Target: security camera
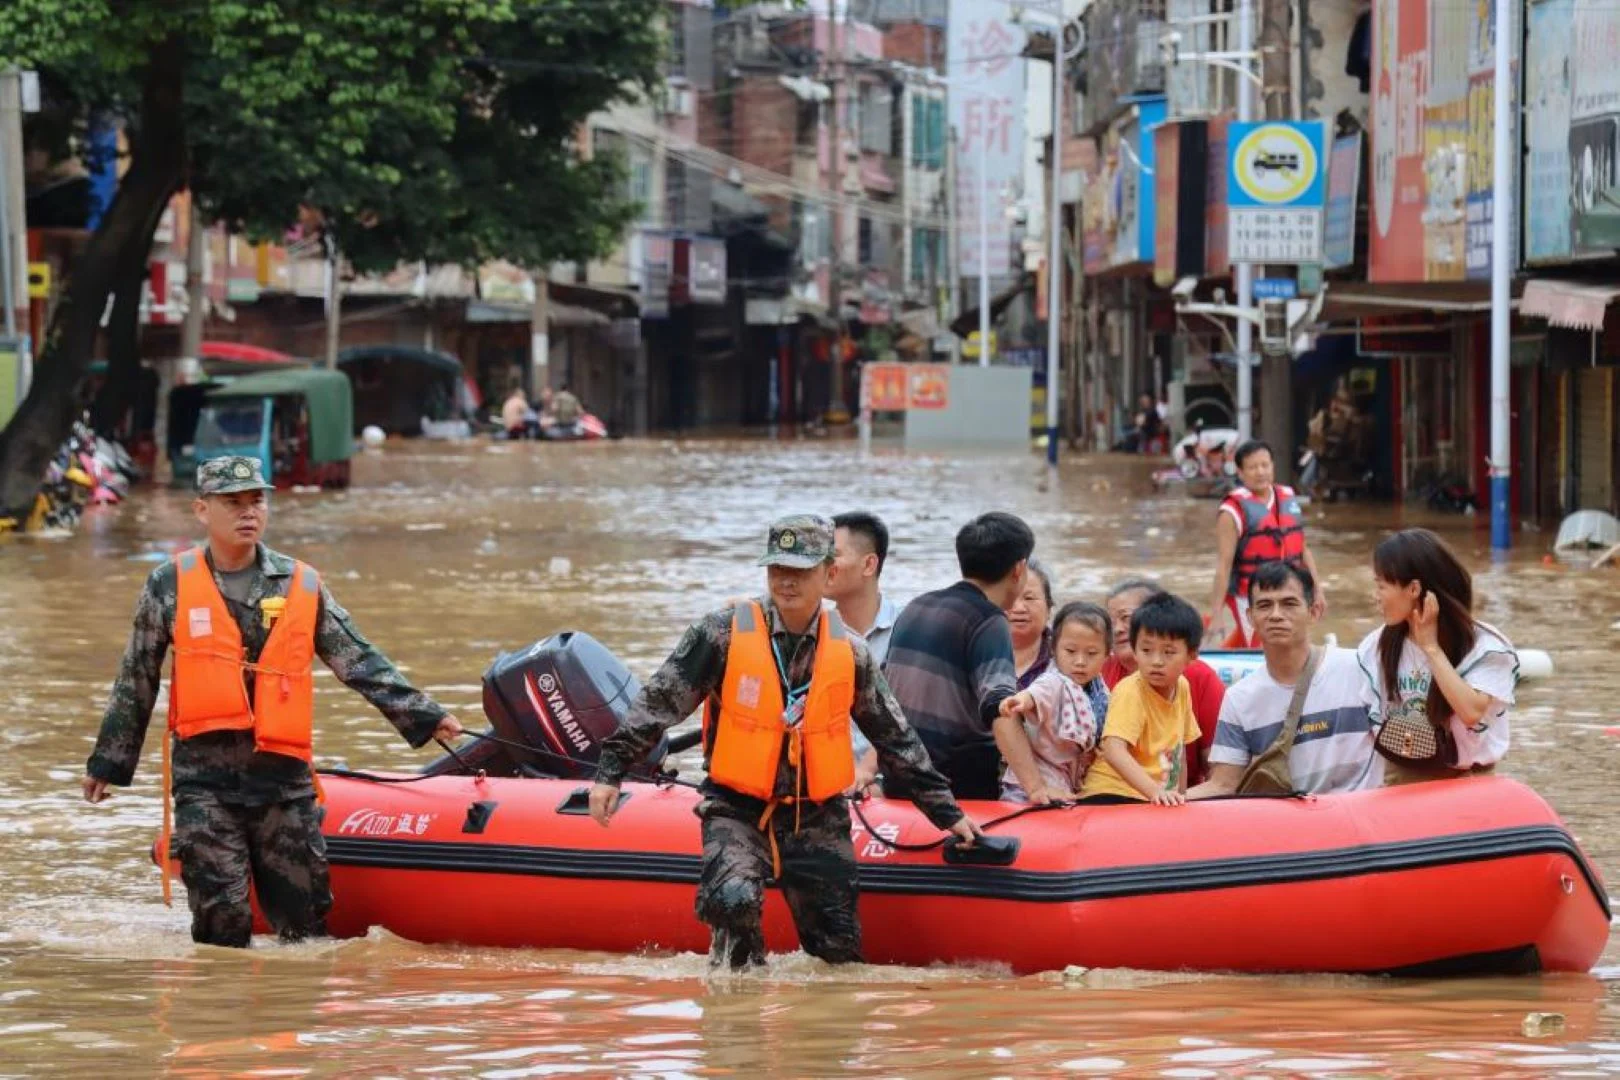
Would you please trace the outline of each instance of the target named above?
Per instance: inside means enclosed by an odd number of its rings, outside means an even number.
[[[1191,276],[1187,276],[1178,280],[1171,290],[1172,296],[1177,304],[1183,304],[1192,299],[1193,294],[1197,284],[1197,279]]]
[[[1182,35],[1178,32],[1173,31],[1162,34],[1159,43],[1160,53],[1167,66],[1176,66],[1179,62],[1179,51]]]
[[[1215,305],[1224,305],[1226,302],[1226,294],[1224,288],[1220,287],[1216,287],[1213,291],[1213,297]]]

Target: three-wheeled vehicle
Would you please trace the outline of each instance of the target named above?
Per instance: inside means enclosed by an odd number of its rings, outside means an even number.
[[[197,426],[193,453],[197,462],[224,455],[257,456],[273,486],[280,488],[298,486],[347,487],[352,453],[353,397],[349,377],[341,372],[318,368],[284,370],[243,377],[209,390]]]

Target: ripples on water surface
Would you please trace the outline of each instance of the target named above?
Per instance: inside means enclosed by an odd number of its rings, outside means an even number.
[[[368,940],[261,946],[246,954],[191,946],[184,909],[164,910],[146,851],[160,816],[155,739],[134,787],[94,811],[77,800],[77,785],[142,580],[162,554],[196,536],[185,496],[163,493],[95,517],[70,541],[13,541],[0,546],[0,700],[12,722],[0,733],[0,811],[6,906],[0,913],[0,1076],[21,1075],[605,1075],[1015,1075],[1118,1072],[1168,1076],[1434,1074],[1592,1075],[1620,1072],[1619,953],[1612,945],[1594,976],[1419,982],[1328,977],[1244,978],[1092,972],[1080,979],[1012,978],[993,970],[825,967],[801,956],[775,958],[767,974],[709,982],[698,956],[651,958],[420,947],[377,931]],[[270,542],[316,564],[368,634],[466,721],[479,718],[479,676],[493,655],[566,627],[592,632],[645,677],[700,611],[759,583],[752,561],[767,519],[781,512],[871,507],[889,522],[895,541],[885,584],[900,599],[954,579],[953,532],[972,513],[1004,507],[1028,518],[1065,598],[1096,595],[1120,572],[1154,570],[1201,606],[1208,593],[1212,503],[1151,496],[1142,462],[1073,458],[1049,491],[1035,461],[878,455],[863,463],[847,445],[691,442],[569,446],[399,446],[357,459],[352,492],[275,497]],[[1522,644],[1554,653],[1558,679],[1521,686],[1509,772],[1531,783],[1558,808],[1610,882],[1620,879],[1619,712],[1615,705],[1620,578],[1540,565],[1550,534],[1525,534],[1510,566],[1491,568],[1477,519],[1397,519],[1392,508],[1314,509],[1311,539],[1329,586],[1329,629],[1351,644],[1373,626],[1368,555],[1381,530],[1403,522],[1441,527],[1476,568],[1480,613]],[[327,679],[319,683],[319,751],[356,765],[406,767],[420,761],[361,700]],[[1527,1012],[1563,1013],[1563,1032],[1528,1038],[1520,1028]]]

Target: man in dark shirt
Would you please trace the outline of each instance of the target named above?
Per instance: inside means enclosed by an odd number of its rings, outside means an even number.
[[[903,610],[892,631],[885,671],[889,684],[905,715],[957,797],[991,799],[999,797],[1002,754],[1021,756],[1032,752],[1021,731],[1015,735],[1024,745],[999,747],[992,729],[1002,701],[1016,693],[1016,671],[1009,625],[1005,613],[1021,593],[1035,539],[1028,525],[1014,515],[997,512],[980,516],[964,526],[955,539],[962,581],[945,589],[918,596]],[[894,797],[908,792],[903,777],[886,776],[885,793]]]

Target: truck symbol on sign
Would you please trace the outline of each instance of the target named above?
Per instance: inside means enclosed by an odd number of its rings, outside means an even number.
[[[1256,173],[1267,171],[1286,172],[1294,172],[1300,168],[1299,154],[1290,152],[1261,151],[1256,153],[1253,162],[1253,168]]]

